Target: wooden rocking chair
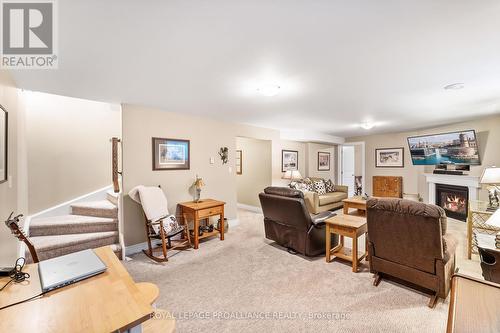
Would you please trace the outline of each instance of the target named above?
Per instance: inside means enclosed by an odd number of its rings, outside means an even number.
[[[142,251],[151,259],[158,262],[164,262],[168,261],[167,252],[168,250],[191,247],[190,235],[187,224],[181,225],[174,223],[172,230],[167,233],[166,230],[167,223],[172,223],[172,215],[169,214],[167,200],[163,192],[160,187],[152,187],[138,186],[129,193],[130,197],[135,201],[141,204],[145,221],[146,235],[147,237],[148,249]],[[161,240],[161,245],[157,246],[155,240]],[[174,237],[180,235],[180,239],[173,239]],[[161,251],[159,255],[154,254]]]

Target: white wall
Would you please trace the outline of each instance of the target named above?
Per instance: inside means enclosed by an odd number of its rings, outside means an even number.
[[[500,134],[500,116],[493,116],[472,121],[422,130],[416,131],[375,135],[349,138],[345,141],[349,142],[366,141],[365,155],[366,167],[366,179],[365,184],[367,193],[372,194],[372,177],[376,175],[389,176],[403,176],[403,191],[406,193],[419,193],[424,197],[424,201],[427,202],[427,192],[428,186],[425,181],[424,173],[431,172],[435,168],[432,166],[413,166],[410,158],[407,141],[408,136],[431,134],[472,129],[476,130],[482,166],[471,166],[471,170],[470,175],[480,176],[485,167],[495,165],[500,166],[500,156],[499,152]],[[375,168],[375,148],[391,148],[393,147],[404,147],[405,164],[404,168]],[[485,189],[480,192],[480,200],[487,200],[487,193]]]
[[[272,142],[268,140],[261,140],[248,138],[236,137],[236,149],[242,150],[242,175],[236,175],[237,193],[237,202],[243,204],[258,207],[260,206],[258,195],[264,188],[272,184]]]
[[[10,232],[3,223],[12,211],[16,214],[22,213],[27,214],[26,147],[25,149],[25,142],[24,106],[20,97],[20,92],[16,87],[8,72],[4,70],[0,70],[0,103],[8,112],[8,173],[10,181],[0,184],[0,266],[12,266],[17,258],[18,241]]]
[[[80,196],[97,190],[111,184],[111,148],[110,137],[121,137],[121,116],[120,105],[115,105],[93,101],[35,92],[23,92],[26,103],[26,116],[29,190],[29,213],[32,214]]]

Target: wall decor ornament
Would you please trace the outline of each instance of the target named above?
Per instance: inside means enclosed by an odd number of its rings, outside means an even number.
[[[219,151],[219,156],[220,156],[223,163],[224,164],[226,164],[228,161],[228,156],[229,152],[228,147],[221,147]]]
[[[181,139],[159,138],[152,138],[152,155],[153,169],[154,171],[165,170],[190,170],[190,141]]]

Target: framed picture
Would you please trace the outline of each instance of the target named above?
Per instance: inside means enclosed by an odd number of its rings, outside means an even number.
[[[282,150],[282,172],[298,170],[298,151],[286,150]]]
[[[318,152],[318,163],[317,170],[320,171],[329,171],[330,169],[330,153],[328,152]]]
[[[404,150],[403,146],[398,148],[391,148],[375,149],[375,155],[376,167],[404,167]]]
[[[163,138],[152,138],[153,168],[154,171],[163,170],[186,170],[190,169],[190,141],[188,140]]]
[[[236,156],[235,160],[236,164],[236,174],[238,175],[242,175],[242,150],[236,150]]]

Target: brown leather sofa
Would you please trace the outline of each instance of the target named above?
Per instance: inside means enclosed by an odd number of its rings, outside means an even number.
[[[389,275],[401,279],[429,290],[433,293],[428,307],[434,307],[438,297],[446,298],[450,289],[451,277],[455,269],[455,253],[457,242],[454,237],[446,233],[447,227],[447,219],[443,209],[435,205],[394,198],[370,198],[367,203],[368,244],[370,271],[375,274],[374,286],[379,285],[382,275]]]
[[[274,241],[278,244],[286,248],[291,252],[297,252],[307,256],[315,256],[325,253],[325,220],[335,215],[335,213],[329,212],[325,212],[315,215],[311,215],[308,211],[305,204],[303,193],[300,191],[283,187],[267,187],[259,196],[264,216],[265,234],[266,238]],[[338,236],[332,234],[332,247],[338,243]]]

